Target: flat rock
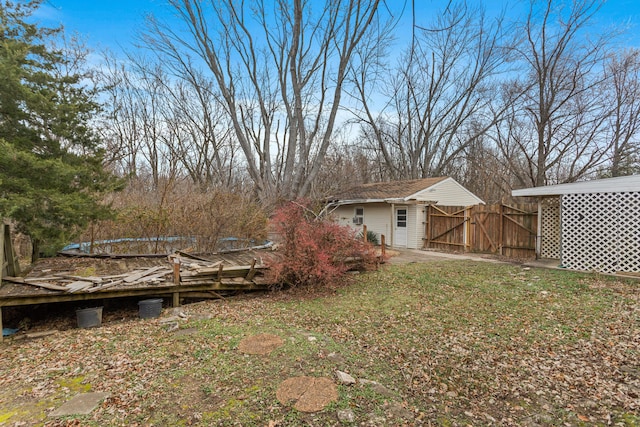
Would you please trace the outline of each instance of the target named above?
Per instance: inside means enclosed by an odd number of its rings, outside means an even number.
[[[173,322],[175,323],[169,323],[164,325],[166,331],[169,332],[174,332],[178,330],[179,330],[179,326],[178,322]]]
[[[188,316],[182,307],[174,307],[173,306],[172,311],[173,316],[177,316],[181,318],[187,318]]]
[[[204,313],[206,314],[195,313],[197,314],[192,314],[188,317],[193,320],[208,320],[213,318],[213,316],[212,314]]]
[[[88,415],[98,406],[100,402],[108,397],[110,393],[100,392],[92,392],[90,393],[85,393],[74,396],[73,398],[65,403],[59,408],[53,411],[49,415],[49,417],[57,417],[73,415]]]
[[[192,327],[194,328],[190,328],[180,329],[174,332],[174,336],[181,336],[190,335],[198,332],[199,330],[198,328]]]
[[[26,336],[28,338],[40,338],[44,337],[58,333],[58,331],[56,330],[48,330],[46,331],[37,332],[31,333],[27,333]]]
[[[394,418],[410,419],[414,418],[413,413],[400,404],[395,402],[394,402],[387,405],[385,409],[387,410],[388,414]]]
[[[339,370],[335,372],[338,380],[341,384],[348,385],[355,384],[356,382],[355,378],[349,374]]]
[[[339,354],[332,352],[327,355],[327,359],[335,363],[340,364],[345,362],[345,361],[344,357]]]
[[[393,392],[381,384],[376,381],[364,379],[358,379],[359,383],[366,386],[370,386],[371,390],[372,390],[378,394],[389,397],[393,395]]]
[[[344,424],[353,423],[354,423],[356,419],[355,416],[354,412],[350,409],[347,409],[343,410],[338,410],[337,413],[337,417],[340,422]]]

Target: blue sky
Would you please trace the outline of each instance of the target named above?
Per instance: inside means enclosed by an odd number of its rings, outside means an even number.
[[[38,17],[42,23],[51,26],[63,25],[67,33],[77,32],[85,38],[88,45],[95,49],[108,48],[118,50],[120,46],[129,48],[136,33],[144,24],[144,16],[149,13],[166,16],[165,0],[46,0],[42,8],[38,13]]]
[[[144,24],[145,15],[150,13],[170,21],[172,16],[166,5],[166,0],[46,0],[38,15],[41,22],[47,26],[63,25],[68,32],[76,32],[84,36],[89,46],[97,50],[107,47],[117,52],[121,47],[129,49],[138,31]],[[625,44],[640,47],[640,0],[609,0],[602,9],[597,18],[599,24],[607,27],[613,25],[629,25],[630,29],[625,39]],[[446,0],[416,0],[418,23],[428,24],[431,11]],[[519,10],[513,6],[520,2],[508,0],[486,0],[486,4],[496,11],[505,6],[507,11]],[[396,5],[399,10],[405,0],[388,0],[389,4]],[[468,0],[471,4],[475,0]]]

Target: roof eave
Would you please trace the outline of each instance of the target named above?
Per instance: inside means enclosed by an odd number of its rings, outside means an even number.
[[[567,183],[536,187],[512,190],[512,196],[517,197],[532,197],[557,196],[569,194],[609,193],[632,192],[640,191],[640,175],[631,175],[631,176],[608,178],[571,183]]]
[[[374,203],[385,203],[385,199],[351,199],[341,200],[337,199],[329,203],[336,205],[336,206],[345,205],[355,204]]]
[[[536,187],[532,188],[515,190],[512,190],[512,196],[517,197],[526,197],[555,196],[565,194],[564,192],[555,190],[545,189],[545,187]]]
[[[332,201],[328,203],[336,206],[347,205],[359,204],[376,203],[385,203],[390,204],[394,203],[399,204],[412,204],[416,203],[431,204],[437,204],[437,201],[433,200],[426,200],[406,198],[387,198],[385,199],[359,199],[337,200]]]

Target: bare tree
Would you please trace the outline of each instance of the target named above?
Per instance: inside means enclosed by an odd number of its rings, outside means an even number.
[[[104,139],[108,141],[114,162],[123,174],[134,177],[141,173],[149,175],[156,189],[162,177],[188,178],[202,189],[213,187],[231,188],[240,177],[234,171],[237,146],[230,137],[231,125],[213,89],[213,84],[195,71],[188,80],[176,80],[157,64],[140,57],[127,56],[127,62],[120,62],[108,57],[101,77],[109,97],[105,105]]]
[[[227,189],[232,187],[236,178],[233,171],[237,146],[231,137],[231,125],[212,88],[212,83],[200,75],[194,75],[192,81],[182,81],[165,83],[166,100],[163,113],[166,130],[166,138],[164,142],[177,162],[193,182],[203,190],[213,187]]]
[[[102,70],[96,77],[102,86],[105,98],[103,116],[103,122],[100,127],[101,136],[106,146],[106,152],[108,156],[108,165],[121,175],[134,177],[138,175],[138,155],[141,129],[138,125],[135,91],[130,90],[132,84],[124,67],[112,54],[105,54]]]
[[[369,143],[378,149],[393,178],[416,178],[449,173],[469,144],[479,140],[493,125],[500,116],[491,107],[496,78],[505,68],[505,39],[501,19],[489,22],[481,8],[472,8],[463,2],[455,4],[450,3],[428,28],[419,28],[410,46],[402,56],[397,67],[389,71],[383,82],[369,80],[372,74],[362,68],[353,71],[363,108],[360,116],[364,127],[363,136],[370,136]],[[381,109],[370,102],[370,91],[381,83],[385,85],[389,103]]]
[[[611,95],[613,111],[607,122],[611,141],[611,164],[610,175],[614,177],[630,174],[639,171],[640,137],[640,50],[632,49],[613,55],[608,64],[607,69],[611,76],[609,88]]]
[[[105,105],[105,123],[102,127],[103,138],[108,146],[108,152],[112,153],[112,161],[120,165],[121,172],[132,177],[142,173],[151,175],[153,187],[157,187],[165,164],[167,150],[160,139],[164,128],[162,122],[162,77],[155,74],[152,65],[139,60],[135,61],[121,62],[112,57],[107,57],[100,78],[109,98]],[[134,64],[135,70],[128,69],[124,64]]]
[[[176,74],[184,78],[196,62],[203,63],[211,74],[232,122],[234,135],[242,151],[247,170],[263,202],[272,202],[278,197],[293,198],[306,195],[319,172],[331,143],[341,104],[347,70],[352,63],[354,50],[366,38],[383,34],[374,32],[378,24],[379,0],[358,0],[315,2],[307,0],[288,0],[240,2],[229,0],[204,2],[193,0],[171,0],[170,4],[185,25],[186,33],[151,19],[146,39],[149,46],[171,63]]]
[[[487,203],[496,203],[502,201],[512,188],[510,181],[509,166],[503,162],[499,152],[489,139],[488,134],[483,133],[480,137],[470,141],[461,155],[457,157],[449,174],[468,189]]]
[[[525,77],[513,85],[507,93],[521,93],[521,100],[511,116],[504,122],[507,126],[498,130],[503,133],[498,137],[503,155],[513,163],[525,162],[520,169],[512,168],[513,173],[522,174],[518,179],[524,184],[539,186],[550,183],[573,181],[593,171],[604,160],[609,144],[601,137],[610,109],[603,102],[602,90],[606,77],[602,67],[613,32],[592,39],[587,32],[587,28],[602,4],[602,0],[573,0],[569,5],[553,0],[531,0],[529,12],[522,27],[523,41],[515,48],[523,66],[522,73]],[[524,131],[515,127],[524,127]]]

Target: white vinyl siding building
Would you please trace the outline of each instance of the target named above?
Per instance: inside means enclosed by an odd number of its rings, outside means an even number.
[[[415,180],[367,184],[353,188],[332,198],[328,208],[332,215],[340,224],[349,226],[359,231],[366,225],[368,231],[374,232],[379,236],[384,234],[387,244],[394,247],[419,249],[423,247],[424,230],[426,217],[425,206],[429,204],[463,206],[480,204],[484,202],[450,177],[440,177]],[[358,220],[362,212],[362,225]],[[440,203],[441,198],[447,203]]]
[[[361,231],[366,223],[367,230],[376,232],[379,235],[383,234],[389,237],[390,213],[387,203],[370,203],[365,206],[361,204],[357,205],[344,205],[333,211],[333,217],[342,225],[350,226],[357,230]],[[363,224],[354,223],[356,206],[363,209]]]
[[[429,187],[414,195],[417,200],[435,200],[437,205],[444,206],[470,206],[478,204],[484,204],[484,202],[452,178],[448,178]]]

